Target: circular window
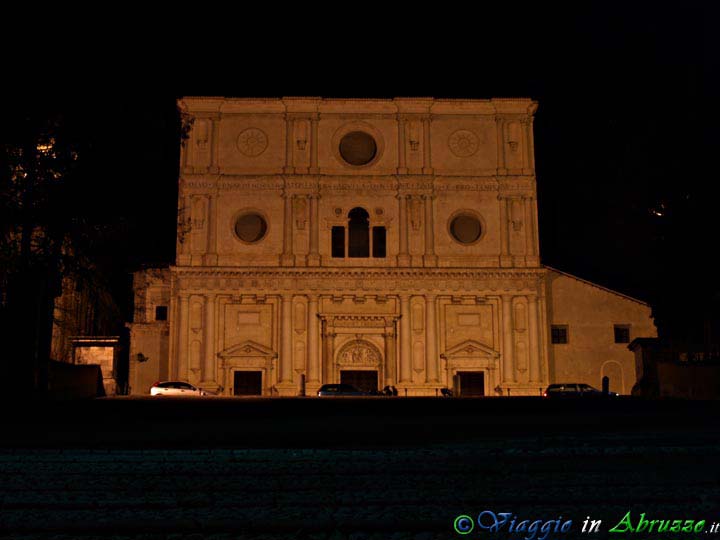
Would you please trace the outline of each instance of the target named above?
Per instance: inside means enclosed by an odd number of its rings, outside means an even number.
[[[265,236],[267,229],[267,223],[263,217],[256,213],[247,213],[240,216],[235,223],[235,233],[243,242],[252,243],[259,241]]]
[[[339,151],[341,156],[349,165],[360,166],[365,165],[371,162],[375,157],[377,153],[377,146],[374,138],[367,133],[360,131],[353,131],[343,136],[339,145]]]
[[[472,214],[462,213],[452,219],[450,225],[450,231],[454,239],[463,244],[469,244],[473,243],[479,239],[482,232],[482,228],[480,220]]]

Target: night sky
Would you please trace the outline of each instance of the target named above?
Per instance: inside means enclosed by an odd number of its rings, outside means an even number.
[[[651,302],[668,316],[710,309],[720,298],[720,286],[714,282],[712,262],[718,230],[714,205],[718,195],[716,158],[718,146],[718,49],[709,37],[714,14],[689,2],[666,7],[655,4],[614,7],[607,3],[579,3],[548,9],[543,2],[531,8],[513,4],[503,8],[454,4],[442,12],[417,5],[405,16],[376,13],[322,11],[336,21],[311,21],[291,12],[260,15],[179,14],[175,21],[118,15],[129,27],[90,30],[91,37],[64,26],[38,30],[32,53],[15,43],[16,56],[6,66],[5,107],[57,109],[82,120],[90,147],[86,156],[96,174],[83,193],[89,212],[115,225],[115,231],[99,251],[119,297],[129,298],[129,273],[144,264],[172,263],[174,256],[178,161],[178,127],[174,102],[182,95],[368,97],[424,96],[456,98],[531,97],[540,103],[534,124],[542,263]],[[689,301],[700,290],[701,300]]]

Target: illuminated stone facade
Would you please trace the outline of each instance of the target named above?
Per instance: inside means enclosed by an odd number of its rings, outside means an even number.
[[[537,395],[558,371],[549,339],[554,309],[548,293],[549,271],[540,265],[532,125],[537,104],[529,99],[443,100],[408,98],[385,100],[297,98],[267,99],[186,98],[179,103],[193,124],[182,150],[176,265],[166,270],[142,271],[135,276],[136,316],[131,328],[131,391],[144,394],[155,380],[180,379],[227,394],[296,395],[304,390],[311,395],[322,383],[343,381],[365,386],[393,385],[407,395],[434,395],[445,386],[467,395]],[[647,305],[624,299],[637,308],[630,323],[644,335],[655,335]],[[563,357],[563,362],[588,364],[588,359]],[[157,311],[157,306],[168,306],[167,320]],[[595,375],[585,382],[598,385]]]

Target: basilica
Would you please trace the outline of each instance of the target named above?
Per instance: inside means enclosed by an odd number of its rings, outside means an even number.
[[[424,98],[367,99],[187,97],[178,102],[190,128],[181,150],[176,261],[172,267],[145,269],[134,275],[135,313],[130,328],[130,393],[146,395],[157,380],[182,380],[223,395],[312,396],[322,384],[344,382],[368,391],[393,385],[405,396],[436,396],[444,387],[461,396],[539,395],[551,382],[579,382],[599,387],[602,376],[609,376],[611,390],[628,394],[636,381],[634,354],[626,347],[633,338],[656,336],[649,305],[540,263],[532,119],[538,104],[530,99],[455,100]],[[591,249],[581,244],[567,249]]]

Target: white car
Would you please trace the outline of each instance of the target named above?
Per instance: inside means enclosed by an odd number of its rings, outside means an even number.
[[[194,386],[186,382],[180,381],[167,381],[163,382],[157,381],[151,388],[149,393],[153,396],[204,396],[208,394],[202,389]]]

